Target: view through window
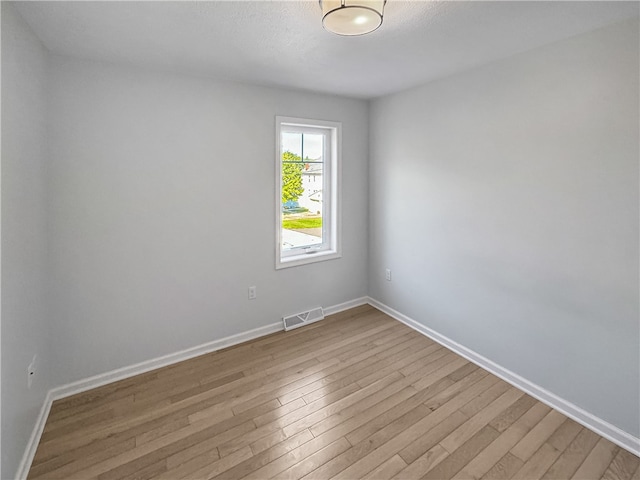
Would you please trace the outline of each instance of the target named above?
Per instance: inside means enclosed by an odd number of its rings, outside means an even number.
[[[278,184],[276,204],[278,211],[276,268],[280,268],[339,257],[338,212],[338,199],[340,124],[333,122],[277,117],[278,148],[277,153],[277,180]]]
[[[321,134],[283,131],[281,144],[282,176],[282,250],[289,250],[299,248],[309,248],[322,244],[323,240],[323,196],[324,178],[323,174],[324,166],[325,135]]]

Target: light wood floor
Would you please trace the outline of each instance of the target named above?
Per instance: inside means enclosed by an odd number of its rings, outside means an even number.
[[[180,479],[238,478],[255,479],[359,479],[416,478],[439,479],[640,479],[640,459],[369,306],[362,306],[294,331],[279,333],[54,402],[30,474],[29,479]]]

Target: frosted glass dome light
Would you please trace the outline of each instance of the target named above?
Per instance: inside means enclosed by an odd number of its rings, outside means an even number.
[[[322,22],[325,29],[331,32],[339,35],[350,36],[367,34],[375,30],[382,24],[383,18],[383,11],[386,0],[320,0],[320,4],[323,16]]]

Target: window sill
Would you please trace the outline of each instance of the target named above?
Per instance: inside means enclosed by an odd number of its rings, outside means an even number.
[[[281,269],[318,262],[341,258],[341,253],[334,250],[326,250],[312,253],[305,253],[279,258],[276,262],[276,269]]]

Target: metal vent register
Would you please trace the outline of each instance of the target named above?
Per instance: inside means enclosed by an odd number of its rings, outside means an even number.
[[[284,327],[285,331],[291,330],[314,322],[324,319],[324,313],[321,307],[318,307],[311,310],[288,316],[284,317],[283,318]]]

